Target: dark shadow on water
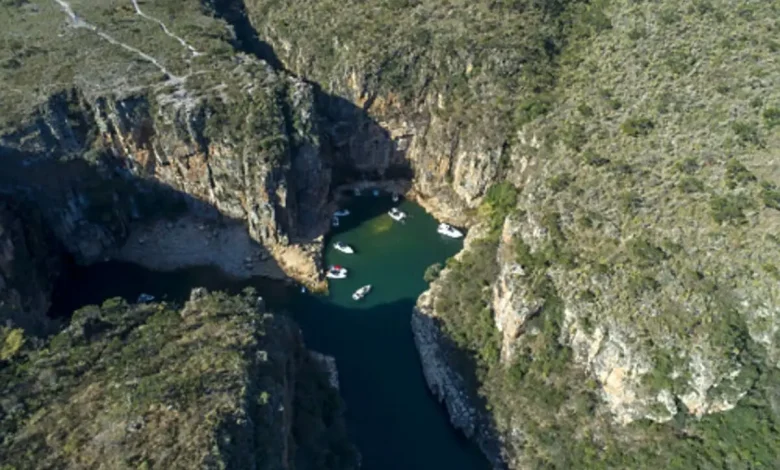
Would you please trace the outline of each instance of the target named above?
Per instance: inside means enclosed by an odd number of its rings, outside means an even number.
[[[212,267],[196,267],[167,272],[152,271],[136,264],[116,261],[109,261],[85,267],[75,267],[70,271],[70,275],[61,277],[54,290],[50,315],[60,318],[68,317],[77,309],[87,305],[98,304],[111,297],[121,297],[130,302],[136,302],[141,293],[152,295],[157,300],[181,304],[189,298],[190,291],[196,287],[204,287],[213,291],[224,291],[235,295],[248,286],[254,287],[265,300],[270,309],[282,309],[289,305],[297,289],[289,283],[258,277],[246,280],[237,280]]]
[[[477,470],[490,468],[485,459],[473,443],[450,425],[446,410],[427,389],[410,327],[410,317],[414,304],[413,300],[398,301],[364,309],[354,309],[336,306],[316,297],[298,297],[293,316],[302,327],[308,347],[335,357],[339,368],[341,391],[347,405],[347,420],[349,429],[363,456],[363,468],[368,470],[425,469],[438,468],[452,470]]]

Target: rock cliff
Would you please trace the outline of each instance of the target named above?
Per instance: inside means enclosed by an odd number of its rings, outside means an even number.
[[[46,349],[22,351],[13,362],[1,367],[3,397],[0,401],[0,431],[3,435],[0,454],[3,464],[15,469],[42,468],[235,468],[250,469],[357,468],[357,453],[347,439],[341,415],[342,407],[336,391],[329,383],[328,374],[303,346],[300,332],[289,319],[263,311],[263,305],[249,293],[241,297],[230,297],[197,289],[181,308],[165,304],[129,305],[116,298],[75,312],[71,326],[49,340]]]
[[[224,54],[231,31],[225,24],[202,15],[193,4],[183,9],[182,17],[210,24],[211,37],[199,31],[187,39],[198,41],[201,52],[190,54],[182,47],[158,47],[151,56],[137,49],[150,38],[142,35],[123,41],[122,9],[112,12],[114,22],[106,22],[91,12],[80,12],[75,4],[76,16],[93,30],[73,21],[67,9],[47,6],[44,18],[30,9],[7,7],[9,17],[22,21],[35,16],[36,32],[46,44],[46,27],[63,29],[62,51],[72,62],[60,64],[60,73],[70,74],[71,84],[33,103],[7,101],[9,111],[0,133],[0,151],[5,169],[0,176],[0,190],[39,206],[48,224],[69,252],[80,262],[89,263],[111,255],[123,243],[138,221],[162,217],[172,218],[187,212],[244,222],[252,239],[268,251],[289,275],[316,286],[321,282],[318,264],[322,233],[326,227],[331,178],[330,151],[323,147],[312,86],[273,70],[260,60],[239,54]],[[99,66],[112,80],[95,81],[85,73],[81,48],[87,48],[102,60]],[[30,72],[36,61],[30,58],[9,71],[9,84]],[[154,22],[139,21],[139,28],[165,45],[165,35]],[[160,64],[175,64],[188,55],[180,73]],[[136,73],[123,75],[122,68],[137,67]],[[114,54],[123,48],[128,54]]]
[[[54,280],[59,273],[61,262],[61,252],[57,247],[56,242],[36,211],[4,199],[0,197],[0,326],[14,325],[32,333],[41,334],[47,333],[51,325],[47,317]]]
[[[505,468],[501,453],[499,438],[491,418],[478,394],[477,385],[473,380],[471,371],[463,353],[447,334],[441,319],[437,315],[435,305],[436,298],[442,295],[441,284],[446,282],[450,272],[445,268],[439,275],[441,279],[431,284],[431,288],[420,296],[412,315],[411,326],[414,339],[420,358],[426,382],[431,391],[446,408],[453,426],[464,433],[467,437],[475,439],[495,469]],[[476,226],[469,234],[465,242],[465,250],[485,232]],[[460,259],[465,252],[461,252],[455,259]]]

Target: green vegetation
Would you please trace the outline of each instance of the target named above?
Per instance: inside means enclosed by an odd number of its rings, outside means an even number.
[[[25,342],[23,329],[19,328],[0,327],[0,361],[6,361],[11,359],[19,352]]]
[[[557,77],[558,55],[570,40],[584,40],[613,26],[602,10],[604,2],[564,1],[541,2],[529,1],[505,1],[483,2],[432,0],[366,2],[331,0],[305,1],[248,0],[246,4],[251,21],[272,45],[288,68],[328,87],[327,91],[361,100],[376,94],[380,96],[370,111],[379,115],[396,112],[386,105],[414,106],[421,100],[441,94],[442,100],[430,110],[446,121],[468,128],[470,134],[501,138],[515,128],[543,117],[554,108],[557,97],[552,93]],[[572,142],[575,146],[582,136],[572,127]]]
[[[483,241],[478,243],[459,260],[451,260],[448,264],[447,280],[441,293],[436,298],[435,310],[444,316],[448,333],[461,348],[472,353],[480,360],[480,364],[493,364],[497,362],[499,351],[499,336],[494,324],[492,311],[490,305],[492,294],[490,287],[499,273],[494,259],[496,246],[495,241]]]
[[[764,122],[767,128],[771,129],[775,127],[780,125],[780,108],[773,107],[771,108],[767,108],[762,114]]]
[[[626,120],[621,126],[621,130],[627,135],[633,137],[645,136],[650,133],[655,126],[652,120],[642,117],[636,117]]]
[[[200,292],[181,308],[168,304],[129,305],[121,299],[109,299],[100,306],[88,306],[74,312],[70,326],[39,349],[28,349],[0,370],[4,414],[0,415],[0,460],[14,468],[47,468],[104,466],[120,469],[134,469],[152,465],[156,468],[193,468],[223,466],[228,468],[273,467],[284,465],[289,444],[294,441],[297,458],[318,468],[355,468],[355,453],[347,441],[340,416],[342,409],[336,392],[328,386],[327,379],[303,348],[298,330],[288,319],[257,311],[252,291],[238,297]],[[290,435],[285,435],[286,423],[276,409],[291,403],[290,415],[294,420]],[[19,340],[11,340],[18,356]],[[294,382],[295,396],[290,396],[290,382]]]
[[[507,182],[503,182],[491,186],[487,191],[480,209],[480,215],[489,222],[491,232],[497,232],[500,228],[504,220],[516,207],[518,194],[517,189],[511,184]]]
[[[426,282],[430,283],[437,279],[442,271],[443,267],[440,263],[436,263],[426,268],[423,278]]]

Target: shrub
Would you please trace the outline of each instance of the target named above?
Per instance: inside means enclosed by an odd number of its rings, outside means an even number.
[[[593,117],[595,113],[594,111],[588,104],[584,103],[580,103],[578,106],[578,111],[583,117],[588,118]]]
[[[762,185],[761,197],[766,207],[772,208],[780,211],[780,190],[778,190],[777,186],[771,183],[764,181]]]
[[[641,238],[629,241],[628,246],[629,251],[637,265],[647,267],[657,265],[667,258],[666,254],[663,250],[647,241],[646,239]]]
[[[515,209],[517,202],[518,191],[511,183],[505,182],[501,182],[491,186],[487,191],[481,207],[481,211],[490,224],[491,230],[495,231],[499,230],[503,221],[510,212]]]
[[[646,136],[652,131],[655,125],[654,125],[653,121],[648,118],[642,117],[635,117],[627,119],[620,127],[623,133],[629,136],[634,137]]]
[[[516,126],[521,126],[530,122],[548,113],[553,108],[553,100],[549,95],[543,94],[539,94],[523,101],[516,109],[514,114]]]
[[[634,191],[625,191],[618,196],[618,203],[619,207],[624,214],[631,215],[635,214],[638,209],[642,207],[643,199]]]
[[[11,329],[12,328],[3,327],[0,331],[0,339],[2,339],[2,346],[0,349],[0,360],[6,361],[14,357],[21,349],[25,341],[23,330],[19,328]]]
[[[699,165],[697,159],[693,157],[687,157],[675,163],[674,168],[677,172],[686,174],[690,175],[696,173],[699,169]]]
[[[568,173],[563,173],[548,179],[548,184],[553,192],[556,193],[560,192],[564,190],[573,182],[574,178]]]
[[[766,109],[763,113],[763,117],[766,128],[772,129],[777,126],[780,126],[780,108],[776,107]]]
[[[582,153],[583,160],[587,165],[599,167],[604,166],[610,163],[609,159],[601,156],[589,149]]]
[[[739,121],[732,124],[732,129],[737,136],[740,142],[747,144],[752,144],[756,145],[760,144],[760,139],[757,126],[753,123]]]
[[[682,192],[687,193],[691,193],[702,192],[704,189],[704,185],[702,181],[694,177],[686,176],[680,180],[678,186]]]
[[[443,267],[440,263],[435,263],[430,266],[425,270],[423,278],[426,282],[430,283],[437,279],[442,271]]]
[[[726,173],[727,185],[730,189],[734,189],[739,186],[743,186],[756,181],[756,177],[742,164],[737,159],[731,158],[726,165]]]
[[[747,221],[744,210],[750,207],[750,203],[745,196],[737,195],[735,196],[717,196],[712,198],[710,204],[712,217],[718,224],[727,223],[734,225],[739,225],[743,224]]]
[[[587,143],[588,139],[584,126],[580,124],[570,124],[561,131],[561,140],[567,147],[573,150],[578,151]]]

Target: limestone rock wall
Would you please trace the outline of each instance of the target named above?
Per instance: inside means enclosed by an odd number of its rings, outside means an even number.
[[[231,84],[202,92],[183,87],[143,89],[132,95],[91,96],[75,89],[53,96],[25,124],[0,136],[5,171],[0,176],[0,190],[28,199],[41,207],[54,232],[76,259],[87,264],[108,256],[125,240],[134,221],[156,217],[174,217],[185,212],[215,213],[245,223],[252,238],[272,253],[286,273],[312,285],[321,282],[318,266],[320,239],[328,220],[326,213],[331,182],[330,158],[321,145],[312,89],[303,82],[277,75],[258,61],[247,58],[229,74]]]

